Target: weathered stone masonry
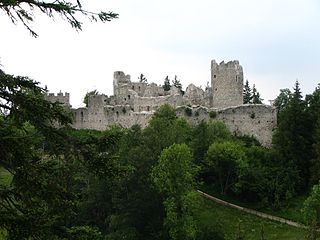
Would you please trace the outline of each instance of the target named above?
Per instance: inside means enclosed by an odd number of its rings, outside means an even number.
[[[215,120],[223,121],[234,134],[254,136],[265,146],[271,146],[272,131],[276,126],[276,111],[273,107],[261,104],[257,105],[243,105],[243,71],[238,61],[233,61],[226,63],[222,62],[218,64],[213,60],[211,63],[211,87],[208,87],[204,90],[191,84],[187,88],[183,96],[180,91],[174,87],[171,87],[170,91],[164,91],[162,87],[154,83],[135,82],[131,82],[130,75],[125,75],[121,70],[114,73],[113,85],[114,95],[109,97],[103,94],[90,97],[87,108],[71,109],[68,93],[55,95],[51,93],[47,95],[47,99],[51,101],[59,101],[72,110],[74,117],[73,127],[80,129],[92,129],[103,130],[112,125],[118,124],[124,127],[130,127],[137,123],[143,127],[147,125],[153,114],[161,105],[168,104],[176,108],[177,115],[184,117],[194,126],[202,121]],[[186,108],[191,108],[187,112]]]

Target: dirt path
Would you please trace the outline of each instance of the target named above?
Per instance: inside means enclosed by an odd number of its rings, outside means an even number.
[[[196,191],[201,194],[204,197],[221,205],[224,205],[241,211],[266,219],[282,223],[292,226],[300,228],[307,228],[306,226],[300,223],[289,220],[275,216],[267,214],[254,210],[242,207],[225,201],[218,198],[212,196],[199,190]]]

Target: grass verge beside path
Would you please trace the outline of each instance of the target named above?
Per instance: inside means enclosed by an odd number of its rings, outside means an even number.
[[[308,196],[297,196],[288,201],[287,206],[282,207],[281,209],[275,210],[262,204],[258,202],[254,203],[247,202],[234,198],[220,194],[218,191],[214,191],[211,187],[207,186],[203,186],[200,190],[205,192],[211,195],[221,199],[225,201],[251,209],[262,212],[268,214],[283,218],[303,224],[305,224],[305,222],[301,213],[301,211],[303,204],[307,197]]]
[[[306,230],[294,227],[289,226],[284,224],[277,223],[267,220],[224,206],[219,205],[204,198],[202,209],[198,216],[200,223],[206,226],[222,230],[227,240],[231,240],[235,238],[239,232],[244,235],[244,239],[249,240],[254,240],[261,239],[261,231],[263,231],[264,238],[270,240],[303,240],[306,235]],[[240,232],[239,229],[239,224],[240,226]]]

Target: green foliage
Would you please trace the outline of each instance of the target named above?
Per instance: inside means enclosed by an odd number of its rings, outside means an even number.
[[[250,81],[246,80],[243,91],[243,102],[244,104],[248,104],[252,102],[252,98],[251,87],[250,88],[249,82]]]
[[[246,147],[257,146],[261,146],[261,144],[254,136],[242,135],[240,136],[236,136],[237,139],[240,140],[241,144],[242,144]]]
[[[210,111],[209,113],[209,117],[212,119],[216,118],[217,114],[217,112],[215,111]]]
[[[118,17],[118,14],[111,12],[104,12],[96,13],[88,11],[82,8],[82,6],[79,0],[75,3],[70,2],[66,1],[56,1],[52,2],[38,1],[14,0],[0,0],[0,9],[4,11],[8,16],[14,24],[21,21],[24,26],[29,30],[33,37],[38,37],[37,33],[31,29],[29,22],[34,21],[34,14],[36,10],[39,10],[50,18],[54,18],[55,14],[59,15],[65,20],[74,28],[77,30],[82,30],[82,24],[78,18],[78,14],[88,17],[91,21],[95,21],[99,20],[102,22],[106,22]],[[27,11],[26,6],[30,7]]]
[[[173,81],[172,79],[172,86],[176,87],[177,88],[182,92],[182,85],[180,81],[177,76],[176,74]]]
[[[99,93],[95,88],[95,90],[87,92],[84,98],[83,103],[84,103],[87,108],[89,103],[89,98],[90,98],[99,94]]]
[[[171,88],[170,80],[168,76],[167,75],[164,81],[164,85],[162,85],[162,86],[164,90],[165,91],[169,91]]]
[[[294,178],[293,185],[297,186],[297,191],[303,191],[308,184],[310,176],[310,169],[312,154],[311,135],[310,119],[306,110],[306,104],[302,97],[299,84],[300,83],[296,82],[292,96],[287,106],[279,112],[278,121],[278,126],[273,139],[275,146],[275,148],[286,161],[285,163],[287,168],[300,174]]]
[[[243,90],[243,103],[246,104],[262,104],[263,99],[261,98],[260,94],[257,90],[254,83],[252,89],[251,88],[247,79],[246,81]]]
[[[0,186],[0,210],[1,216],[0,227],[6,229],[9,239],[26,239],[30,238],[41,239],[80,239],[79,234],[85,239],[97,238],[99,231],[92,229],[85,223],[80,223],[76,216],[85,199],[85,191],[88,187],[88,170],[100,174],[105,178],[109,177],[112,171],[112,179],[114,179],[117,173],[124,171],[113,164],[115,159],[111,151],[113,142],[112,137],[103,138],[104,134],[99,134],[95,131],[89,131],[87,135],[85,131],[80,131],[76,134],[72,134],[70,130],[62,127],[71,121],[70,117],[64,111],[60,104],[44,101],[44,89],[40,88],[38,84],[27,78],[8,75],[1,72],[0,77],[0,97],[8,101],[1,103],[0,130],[0,145],[1,153],[0,166],[13,176],[11,184]],[[98,135],[104,141],[95,141]],[[109,150],[102,150],[106,145]]]
[[[192,108],[188,107],[185,107],[185,112],[186,116],[190,116],[188,117],[192,116]]]
[[[221,193],[225,195],[228,194],[229,190],[235,187],[235,185],[247,170],[249,166],[247,161],[245,155],[243,148],[238,144],[234,142],[230,142],[226,141],[221,143],[214,143],[209,147],[205,162],[207,170],[211,175],[212,181],[217,183],[220,187]]]
[[[215,142],[221,142],[227,140],[231,140],[232,136],[229,130],[223,122],[218,121],[214,121],[206,122],[202,121],[199,125],[194,128],[192,132],[192,136],[191,145],[194,153],[194,157],[195,161],[198,165],[202,166],[205,154],[206,154],[210,145]]]
[[[306,110],[309,118],[311,137],[312,151],[310,171],[310,185],[312,185],[318,183],[320,179],[320,174],[319,176],[320,168],[320,109],[320,85],[318,85],[318,86],[315,90],[312,95],[308,95],[306,98],[306,104],[308,107]]]
[[[224,239],[234,239],[235,234],[238,232],[238,224],[241,220],[241,230],[245,232],[246,236],[245,240],[246,239],[251,240],[256,240],[261,239],[261,228],[263,224],[263,226],[265,239],[272,240],[300,240],[304,239],[307,231],[305,229],[289,226],[285,224],[279,223],[248,214],[235,209],[220,205],[216,203],[206,200],[203,204],[200,212],[198,217],[200,226],[206,225],[213,230],[220,230],[220,240],[224,235]],[[213,237],[208,239],[215,239],[213,234]]]
[[[192,162],[192,156],[191,149],[187,145],[183,144],[174,144],[168,148],[167,148],[162,151],[158,165],[153,168],[152,174],[152,178],[159,191],[169,195],[170,196],[179,196],[180,194],[192,191],[195,184],[194,176],[196,172],[196,168]]]
[[[318,228],[320,225],[320,185],[318,184],[313,186],[312,191],[309,197],[305,200],[304,205],[302,211],[305,218],[305,221],[310,225],[315,224]]]
[[[252,92],[252,103],[255,104],[262,104],[263,99],[260,97],[260,94],[257,90],[255,86],[256,85],[253,85]]]
[[[83,226],[79,227],[71,227],[71,228],[67,230],[68,238],[70,240],[89,240],[93,239],[98,240],[103,240],[103,238],[102,234],[98,230],[88,226]]]
[[[317,184],[313,186],[312,191],[309,197],[304,201],[302,212],[306,222],[307,222],[308,226],[309,226],[307,239],[314,240],[319,239],[320,235],[319,233],[320,221],[320,185],[318,184]]]
[[[245,149],[246,157],[248,164],[248,168],[243,172],[242,176],[236,184],[235,187],[236,194],[243,199],[251,201],[258,201],[263,205],[270,207],[274,209],[278,209],[287,203],[289,199],[295,195],[295,187],[292,183],[292,178],[296,176],[296,172],[283,167],[283,160],[275,151],[257,146],[253,146]]]
[[[195,239],[196,233],[197,235],[196,224],[192,216],[197,200],[197,194],[193,190],[196,184],[194,178],[197,171],[196,167],[192,162],[192,155],[191,150],[186,144],[174,144],[168,148],[164,149],[160,157],[159,163],[152,169],[152,180],[159,191],[165,195],[164,205],[166,214],[164,225],[168,228],[170,239]]]
[[[170,239],[194,239],[197,233],[196,230],[196,224],[193,217],[193,213],[198,195],[193,190],[195,186],[195,181],[194,177],[197,171],[197,169],[192,162],[192,155],[191,150],[186,144],[175,144],[162,151],[159,162],[152,170],[152,180],[159,191],[164,194],[164,204],[166,215],[164,224],[168,228]]]
[[[220,226],[216,225],[212,225],[212,222],[211,224],[206,222],[207,223],[203,223],[198,226],[198,233],[196,239],[199,240],[210,240],[214,239],[215,240],[223,240],[225,239]]]
[[[190,141],[191,133],[192,129],[185,119],[177,117],[175,111],[171,106],[167,105],[163,105],[153,116],[144,132],[146,137],[146,144],[152,155],[151,156],[152,159],[157,159],[163,149],[175,143],[186,143]]]
[[[0,185],[7,186],[7,187],[10,186],[10,185],[12,181],[12,174],[10,172],[5,169],[1,167],[0,168]]]
[[[274,105],[277,109],[279,114],[280,113],[288,106],[288,105],[292,97],[292,94],[290,90],[288,89],[280,89],[280,93],[277,97],[274,102]]]
[[[143,75],[142,72],[138,78],[139,82],[142,83],[147,83],[147,79],[144,75],[144,74]]]

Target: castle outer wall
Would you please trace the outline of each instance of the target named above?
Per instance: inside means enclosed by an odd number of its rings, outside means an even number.
[[[145,82],[131,82],[130,75],[126,75],[120,71],[114,72],[114,95],[109,97],[102,94],[88,97],[88,107],[75,109],[71,109],[74,118],[73,127],[77,129],[89,129],[104,130],[113,125],[118,125],[128,128],[136,124],[140,125],[143,128],[147,126],[155,111],[165,104],[168,104],[175,108],[178,116],[183,117],[193,126],[197,125],[202,121],[223,121],[233,134],[239,136],[246,135],[255,137],[263,146],[270,147],[272,143],[272,135],[277,123],[277,115],[274,107],[261,104],[253,105],[243,105],[243,71],[238,61],[233,61],[226,63],[222,62],[218,65],[213,59],[211,66],[212,87],[208,87],[205,91],[191,83],[187,88],[184,94],[177,88],[171,87],[170,91],[164,91],[163,87],[153,83],[149,84]],[[64,104],[66,107],[71,108],[69,101],[69,93],[64,94],[60,93],[57,96],[50,94],[45,97],[52,102],[58,101]],[[189,108],[188,112],[185,108]]]

